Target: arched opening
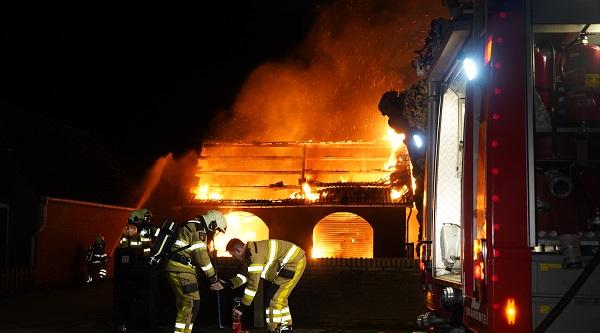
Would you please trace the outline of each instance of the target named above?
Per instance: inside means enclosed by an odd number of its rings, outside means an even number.
[[[373,258],[373,229],[366,220],[355,214],[347,212],[336,212],[325,217],[318,222],[313,231],[313,247],[311,255],[314,258],[325,258],[329,257],[336,258]]]
[[[242,211],[236,211],[225,214],[227,222],[227,230],[225,234],[218,234],[215,238],[214,243],[218,256],[224,257],[225,256],[229,257],[230,256],[226,249],[226,244],[233,238],[238,238],[245,242],[249,241],[262,240],[268,239],[269,235],[269,230],[266,224],[257,216],[251,213]]]

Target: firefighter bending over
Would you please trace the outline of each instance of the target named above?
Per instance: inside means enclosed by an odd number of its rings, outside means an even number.
[[[105,279],[107,275],[107,267],[108,257],[105,251],[105,241],[103,235],[97,235],[93,243],[89,246],[88,252],[86,256],[87,270],[87,278],[86,283],[90,283]]]
[[[240,308],[234,310],[234,319],[241,317],[243,313],[251,304],[255,295],[261,278],[273,283],[271,289],[265,291],[269,303],[266,309],[266,322],[268,326],[269,332],[292,332],[292,318],[288,303],[288,297],[300,279],[306,266],[305,251],[293,243],[281,240],[250,241],[246,244],[234,237],[227,243],[226,250],[238,261],[247,265],[247,276],[240,274],[224,283],[231,288],[236,288],[246,283],[245,289]]]
[[[200,268],[208,278],[211,284],[211,290],[219,290],[224,288],[218,281],[216,273],[210,260],[207,245],[219,231],[225,233],[227,225],[224,215],[217,211],[209,211],[208,213],[187,222],[180,227],[175,241],[168,256],[168,260],[164,268],[169,283],[174,292],[177,311],[175,326],[175,333],[192,333],[193,325],[199,310],[200,297],[196,272],[196,268]]]

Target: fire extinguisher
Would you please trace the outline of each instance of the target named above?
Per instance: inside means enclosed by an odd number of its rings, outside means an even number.
[[[588,42],[588,36],[587,32],[588,24],[580,33],[576,39],[566,47],[562,60],[562,74],[565,85],[565,89],[567,101],[567,118],[572,121],[595,121],[600,120],[600,46]]]
[[[232,332],[235,333],[241,333],[241,327],[242,329],[241,322],[241,316],[235,316],[231,319],[233,319],[232,324]],[[234,300],[234,304],[233,309],[234,311],[240,307],[241,303],[241,302],[240,298],[235,298]]]

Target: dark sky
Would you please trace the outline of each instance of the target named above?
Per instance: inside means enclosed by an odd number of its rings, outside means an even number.
[[[33,111],[89,133],[108,149],[121,163],[130,168],[144,168],[158,157],[170,152],[180,154],[199,146],[211,118],[216,110],[230,107],[244,79],[253,68],[266,60],[282,58],[303,39],[313,22],[319,3],[311,0],[293,1],[277,1],[273,0],[164,2],[142,1],[14,1],[3,1],[0,7],[2,26],[2,46],[4,58],[1,67],[2,86],[0,99],[23,110]]]

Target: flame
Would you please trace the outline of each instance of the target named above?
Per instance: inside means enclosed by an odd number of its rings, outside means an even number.
[[[398,133],[390,127],[387,131],[387,133],[383,138],[383,140],[388,141],[391,146],[390,156],[387,162],[384,166],[384,169],[393,173],[398,170],[403,161],[401,154],[406,148],[404,143],[405,137],[405,133]],[[409,188],[406,184],[399,188],[395,187],[391,188],[390,197],[391,201],[399,201],[409,192]],[[410,162],[410,169],[411,185],[413,192],[416,190],[416,180],[412,174],[412,162]],[[391,179],[387,179],[386,182],[392,185],[399,185],[396,183],[392,184]]]
[[[302,185],[302,191],[297,191],[292,193],[289,198],[294,199],[303,199],[306,201],[310,202],[314,202],[320,199],[321,195],[319,192],[314,193],[312,188],[308,182],[303,182]],[[324,192],[322,196],[325,197],[327,196],[327,192]]]
[[[409,190],[408,186],[404,185],[400,190],[393,188],[391,189],[390,198],[392,201],[396,201],[402,199],[402,198]]]
[[[319,199],[320,196],[319,193],[313,193],[312,190],[311,186],[307,183],[306,182],[302,184],[302,188],[304,193],[304,196],[307,201],[313,202]]]
[[[222,199],[222,196],[217,192],[211,192],[209,189],[209,185],[205,184],[199,184],[197,188],[192,192],[196,192],[195,199],[198,200],[218,200]]]
[[[404,144],[405,134],[403,133],[398,134],[392,128],[388,128],[387,134],[383,139],[391,144],[391,150],[389,158],[387,162],[384,167],[384,170],[395,171],[397,164],[401,161],[400,154],[400,150]]]
[[[410,163],[410,167],[412,182],[412,187],[413,193],[415,193],[417,188],[416,180],[413,175],[413,169],[412,160]]]

